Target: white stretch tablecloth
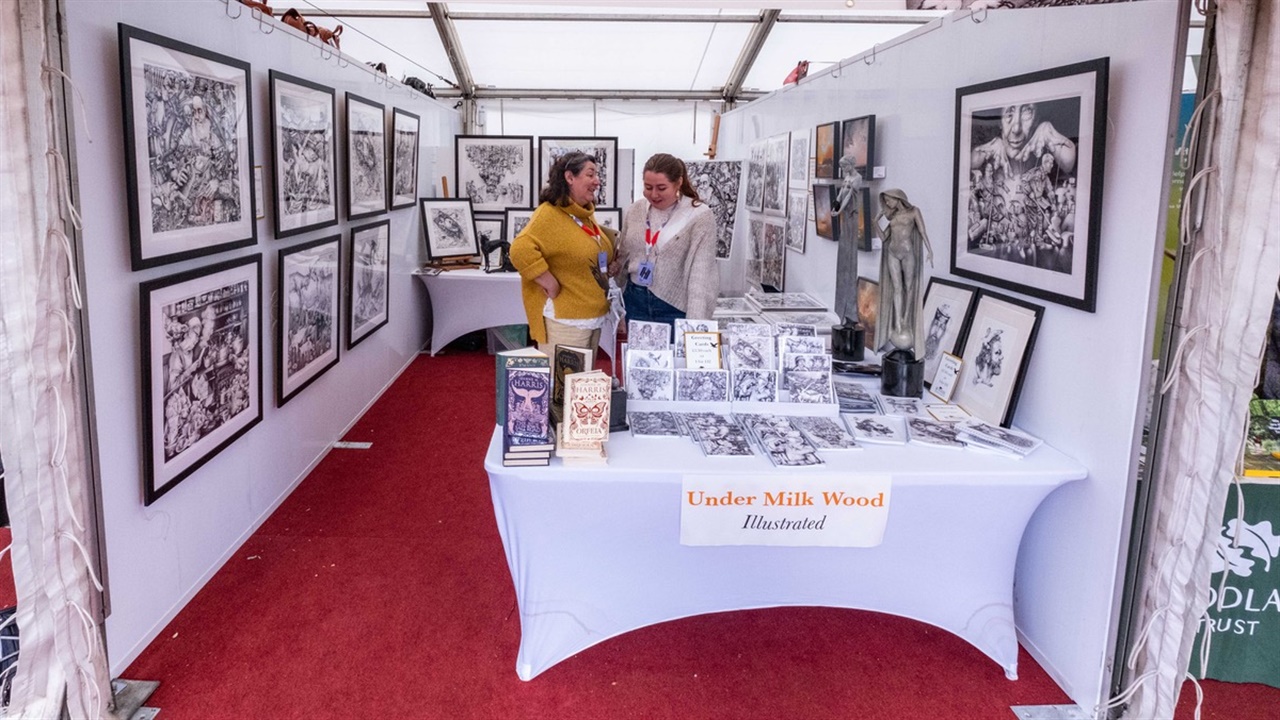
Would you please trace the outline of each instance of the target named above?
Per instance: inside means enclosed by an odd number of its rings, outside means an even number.
[[[431,355],[435,355],[453,340],[469,332],[494,327],[528,323],[521,299],[520,278],[517,273],[486,273],[480,269],[469,268],[442,272],[433,276],[417,273],[428,290],[432,308],[432,328]]]
[[[809,476],[823,469],[776,470],[765,458],[707,458],[686,438],[633,438],[629,433],[615,434],[608,443],[609,465],[604,468],[566,468],[555,459],[549,467],[502,467],[500,429],[496,429],[485,459],[495,511],[520,609],[521,639],[516,670],[526,681],[573,654],[624,632],[660,622],[720,611],[781,606],[824,606],[874,610],[920,620],[959,635],[999,663],[1010,679],[1016,679],[1017,651],[1012,602],[1015,562],[1024,528],[1039,504],[1056,486],[1086,477],[1087,468],[1045,444],[1024,460],[968,451],[909,446],[876,446],[839,455],[824,452],[828,471],[891,473],[893,480],[890,514],[883,544],[873,548],[729,546],[693,547],[679,545],[682,474],[735,472]]]

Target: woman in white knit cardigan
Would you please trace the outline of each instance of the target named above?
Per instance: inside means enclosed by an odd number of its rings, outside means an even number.
[[[684,162],[671,155],[660,152],[649,159],[643,169],[643,198],[632,204],[623,217],[614,269],[625,281],[624,299],[627,319],[673,324],[676,318],[711,319],[719,289],[719,269],[716,262],[716,231],[714,215],[690,183]]]

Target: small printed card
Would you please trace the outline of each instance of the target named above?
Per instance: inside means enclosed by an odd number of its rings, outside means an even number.
[[[713,331],[692,331],[684,333],[684,340],[686,367],[692,369],[722,369],[721,345],[721,333]]]
[[[972,416],[967,412],[957,405],[945,404],[931,404],[926,406],[926,409],[933,419],[943,422],[961,422],[970,419]]]
[[[665,323],[630,320],[627,327],[629,348],[636,350],[665,350],[670,349],[672,333],[672,326]]]
[[[941,357],[929,391],[944,403],[949,403],[956,388],[962,363],[962,359],[952,354],[944,352]]]

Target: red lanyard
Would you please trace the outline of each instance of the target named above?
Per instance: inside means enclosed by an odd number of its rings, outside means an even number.
[[[645,242],[647,246],[647,249],[653,249],[657,244],[661,230],[657,231],[653,231],[648,227],[646,227],[645,234]]]
[[[570,215],[574,222],[591,238],[596,241],[597,245],[600,245],[600,238],[602,233],[601,229],[597,226],[588,227],[582,220],[575,216]]]
[[[646,256],[656,247],[661,232],[669,222],[674,215],[675,205],[672,209],[672,212],[657,231],[652,231],[649,217],[652,206],[646,210],[645,222],[646,226],[645,234]],[[677,207],[679,203],[679,198],[677,198]]]

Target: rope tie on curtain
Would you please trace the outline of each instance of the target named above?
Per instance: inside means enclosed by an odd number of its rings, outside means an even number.
[[[96,634],[95,623],[91,614],[80,604],[68,598],[64,604],[75,611],[81,623],[86,643],[91,646],[95,642]],[[93,674],[78,657],[74,661],[77,673],[85,684],[90,690],[91,706],[98,706],[101,698],[97,685],[93,680]]]
[[[86,568],[88,576],[95,588],[99,591],[103,591],[103,586],[99,581],[93,568],[90,556],[82,542],[73,534],[64,530],[61,530],[54,534],[56,538],[69,540],[77,548],[86,564]]]
[[[75,511],[74,503],[70,488],[69,475],[66,468],[65,460],[66,444],[68,436],[68,418],[62,401],[60,389],[55,384],[50,387],[54,394],[54,402],[57,415],[57,423],[58,431],[55,436],[55,447],[50,460],[50,465],[58,474],[63,492],[63,499],[65,503],[67,513],[71,518],[78,531],[84,531],[85,527]]]

